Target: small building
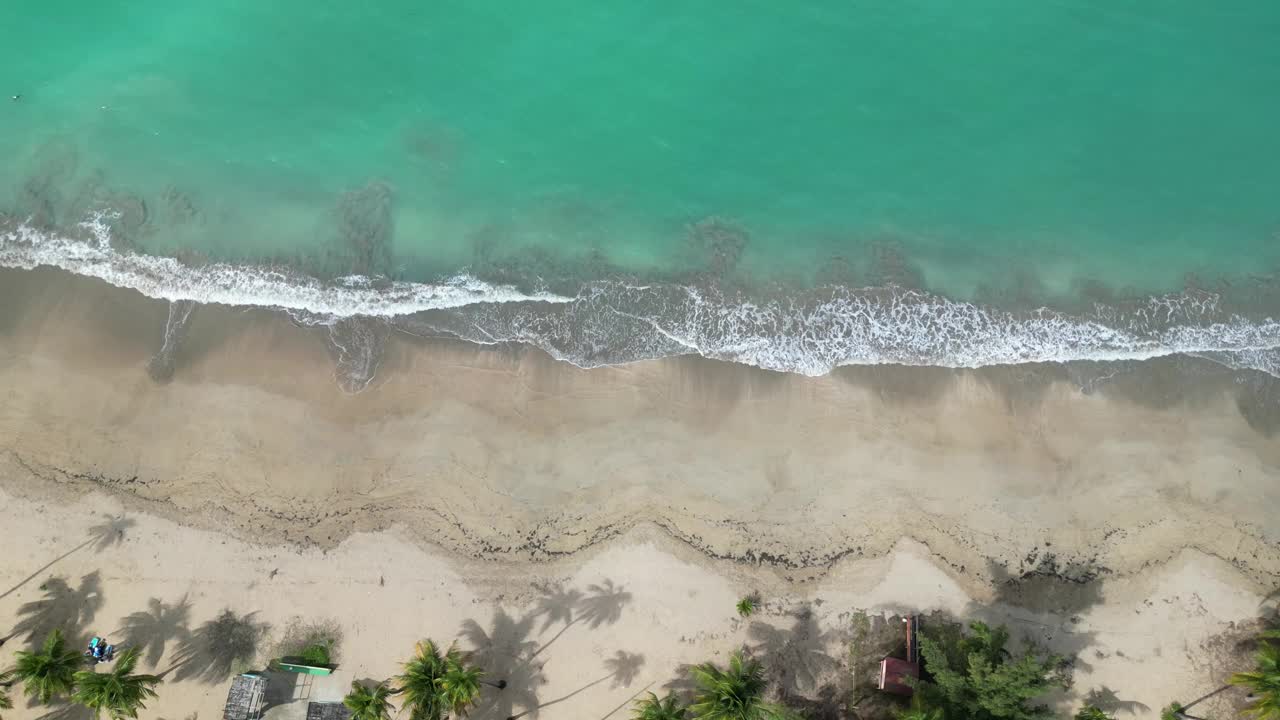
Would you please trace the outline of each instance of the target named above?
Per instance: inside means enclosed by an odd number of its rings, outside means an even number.
[[[903,618],[906,639],[906,658],[886,657],[882,660],[878,684],[878,689],[895,695],[908,696],[913,694],[915,681],[919,679],[920,669],[918,652],[917,619],[913,614]]]
[[[266,688],[266,679],[259,673],[250,672],[242,674],[233,679],[224,708],[224,720],[261,720],[263,713]]]
[[[913,694],[914,690],[912,682],[919,678],[919,668],[917,663],[911,663],[898,658],[887,657],[882,660],[878,688],[883,691],[898,695],[909,696]]]

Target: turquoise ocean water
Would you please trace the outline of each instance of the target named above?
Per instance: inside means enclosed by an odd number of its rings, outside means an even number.
[[[1128,0],[726,2],[421,2],[49,0],[0,7],[0,94],[0,176],[0,265],[53,264],[172,299],[277,305],[324,319],[356,314],[390,317],[481,342],[525,341],[583,365],[688,352],[813,374],[844,363],[893,362],[956,365],[1203,353],[1259,369],[1278,366],[1280,295],[1272,288],[1280,246],[1280,7],[1264,0],[1135,2]]]

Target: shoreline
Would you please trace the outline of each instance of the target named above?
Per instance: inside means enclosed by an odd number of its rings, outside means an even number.
[[[1049,543],[1057,562],[1081,576],[1130,573],[1169,556],[1168,547],[1192,547],[1234,563],[1257,584],[1280,580],[1280,535],[1265,530],[1280,501],[1272,479],[1280,460],[1280,438],[1254,428],[1233,401],[1236,389],[1226,373],[1190,387],[1156,370],[1085,396],[1052,368],[980,372],[914,368],[862,368],[810,379],[688,357],[582,371],[529,349],[485,348],[391,336],[373,385],[355,396],[338,390],[323,334],[263,311],[200,306],[185,331],[172,381],[156,384],[143,370],[162,337],[168,305],[90,280],[45,271],[10,285],[0,337],[0,382],[12,390],[1,421],[4,461],[61,483],[111,489],[175,516],[201,509],[185,521],[279,541],[332,547],[350,532],[405,524],[421,539],[464,555],[525,561],[561,557],[648,522],[712,557],[773,566],[795,581],[818,576],[840,557],[881,555],[902,536],[917,540],[978,584],[1038,570],[1024,558]]]
[[[778,603],[767,620],[787,624],[804,605],[834,632],[856,610],[929,611],[991,619],[1078,657],[1078,690],[1056,699],[1064,709],[1101,685],[1154,710],[1221,674],[1203,650],[1262,614],[1280,581],[1279,444],[1267,396],[1253,397],[1231,372],[1202,371],[1189,383],[1184,361],[1144,364],[1081,392],[1069,367],[1035,366],[967,371],[893,367],[853,368],[814,379],[696,358],[673,358],[584,371],[528,348],[490,348],[390,334],[370,387],[353,396],[339,388],[327,330],[300,326],[273,312],[198,306],[181,329],[168,381],[153,381],[147,365],[166,340],[169,305],[64,272],[0,273],[0,513],[19,549],[0,568],[5,589],[30,574],[36,557],[57,557],[86,526],[84,515],[123,513],[164,538],[155,548],[131,545],[114,574],[132,603],[180,595],[198,570],[222,578],[207,603],[263,610],[280,626],[291,612],[336,615],[363,606],[355,589],[326,606],[306,593],[349,568],[384,564],[387,551],[439,580],[429,594],[395,595],[396,608],[427,607],[452,619],[424,630],[445,641],[456,633],[456,603],[529,609],[541,583],[625,575],[629,586],[661,586],[676,566],[689,593],[706,584],[715,600],[649,599],[627,626],[627,642],[644,643],[654,671],[723,654],[750,638],[731,616],[733,599],[753,590]],[[311,569],[291,592],[299,607],[256,593],[268,556],[299,558]],[[608,652],[597,644],[577,648],[543,699],[571,690]],[[662,630],[705,622],[718,627],[666,648],[649,639]],[[365,642],[360,661],[384,673],[401,655]],[[212,713],[221,687],[198,686],[175,695]],[[238,548],[214,562],[174,554],[197,540],[201,548]],[[38,595],[35,580],[2,602],[0,613]],[[602,692],[589,710],[599,716],[622,701]],[[107,551],[75,562],[115,562]]]
[[[818,283],[748,282],[726,269],[647,279],[599,267],[569,283],[498,273],[460,274],[425,282],[393,281],[369,269],[325,282],[284,265],[189,264],[171,257],[145,255],[112,247],[115,230],[101,215],[79,224],[79,240],[0,215],[0,271],[11,277],[16,269],[47,273],[50,267],[104,281],[163,302],[261,309],[287,313],[299,323],[376,325],[384,332],[460,338],[482,346],[517,344],[534,347],[582,369],[691,355],[816,378],[847,367],[891,365],[969,369],[1057,363],[1136,363],[1192,355],[1236,371],[1256,371],[1280,386],[1280,301],[1274,278],[1266,274],[1204,280],[1189,272],[1179,290],[1147,291],[1111,288],[1084,278],[1072,282],[1074,298],[1048,296],[1026,268],[1009,268],[1016,287],[1004,290],[985,284],[971,296],[952,298],[925,284],[892,246],[875,250],[873,264],[885,264],[871,282],[837,274]],[[367,380],[353,377],[350,385],[360,389]]]

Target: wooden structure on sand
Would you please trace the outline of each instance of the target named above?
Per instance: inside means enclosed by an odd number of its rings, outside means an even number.
[[[906,658],[886,657],[882,659],[878,687],[881,691],[909,697],[914,691],[913,683],[920,675],[917,635],[917,618],[913,614],[903,618],[906,635]]]
[[[350,709],[340,702],[309,702],[307,709],[306,720],[349,720],[352,714]]]
[[[266,678],[258,673],[245,673],[234,678],[228,694],[224,710],[224,720],[260,720],[263,714],[266,685]]]

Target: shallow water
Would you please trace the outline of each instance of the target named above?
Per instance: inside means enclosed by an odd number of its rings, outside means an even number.
[[[0,92],[21,97],[0,106],[1,208],[12,217],[0,237],[0,262],[10,265],[58,264],[165,297],[281,305],[326,314],[397,314],[462,305],[453,316],[425,320],[476,341],[524,339],[581,364],[689,351],[807,373],[842,364],[886,361],[960,365],[1102,356],[1140,357],[1177,351],[1262,353],[1270,364],[1280,339],[1268,317],[1280,314],[1271,276],[1280,258],[1280,42],[1280,5],[1254,0],[1225,4],[1172,0],[1155,13],[1141,3],[1087,0],[1036,3],[816,2],[797,7],[763,2],[616,2],[600,6],[556,0],[522,8],[492,0],[367,5],[294,0],[173,3],[52,1],[6,5],[0,20],[11,31],[0,51]],[[1182,291],[1189,277],[1215,299],[1189,298],[1154,328],[1112,321],[1148,296]],[[97,241],[75,224],[107,209],[116,253],[178,257],[199,271],[92,256]],[[347,274],[401,281],[399,286],[297,288]],[[518,300],[536,291],[577,302],[473,306],[480,299]],[[294,275],[264,278],[233,266],[287,263]],[[1062,324],[1018,314],[1045,303],[1067,314]],[[866,286],[926,290],[928,303],[901,302],[903,291],[856,291]]]

